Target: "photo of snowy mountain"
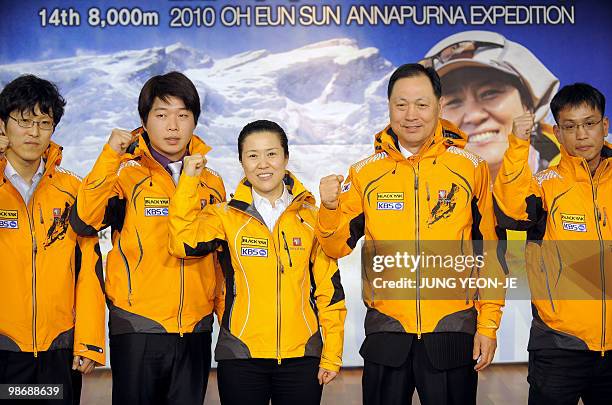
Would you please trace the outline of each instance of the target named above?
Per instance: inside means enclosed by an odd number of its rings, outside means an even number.
[[[132,129],[140,125],[137,110],[138,94],[145,81],[152,76],[174,70],[182,71],[195,83],[200,93],[203,111],[195,132],[213,147],[208,164],[223,175],[229,190],[233,189],[242,175],[235,152],[237,135],[244,124],[257,119],[269,119],[279,122],[286,130],[290,139],[292,168],[312,191],[316,192],[319,178],[332,172],[346,173],[350,164],[371,153],[373,134],[383,128],[387,122],[386,85],[394,66],[374,48],[360,48],[355,40],[340,38],[315,43],[289,51],[274,53],[264,50],[246,52],[214,60],[205,51],[188,47],[179,43],[164,47],[124,51],[104,55],[92,54],[82,51],[76,57],[0,65],[0,88],[20,74],[31,73],[55,82],[68,102],[65,114],[53,138],[65,148],[63,166],[83,176],[87,173],[113,128]]]

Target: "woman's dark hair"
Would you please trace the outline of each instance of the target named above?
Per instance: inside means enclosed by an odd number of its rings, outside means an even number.
[[[258,120],[249,123],[242,129],[238,137],[238,153],[239,161],[242,161],[242,152],[245,139],[252,134],[262,132],[271,132],[277,134],[284,152],[285,157],[289,158],[288,141],[286,133],[280,125],[272,121],[266,120]]]
[[[185,105],[185,107],[193,113],[194,121],[196,125],[201,111],[200,100],[197,90],[193,82],[180,72],[173,71],[163,75],[158,75],[151,78],[144,85],[140,93],[138,103],[138,109],[140,117],[143,123],[146,123],[149,114],[156,98],[165,101],[170,97],[175,97],[181,99]]]
[[[24,75],[15,79],[6,85],[0,94],[0,119],[6,122],[11,112],[16,110],[21,113],[28,112],[34,114],[35,107],[38,106],[41,113],[51,116],[55,125],[59,124],[64,112],[66,102],[59,92],[57,86],[53,83],[33,75]]]

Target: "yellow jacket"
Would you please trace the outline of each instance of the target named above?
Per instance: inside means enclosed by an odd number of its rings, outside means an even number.
[[[602,161],[592,177],[585,159],[572,156],[562,147],[560,163],[533,175],[526,163],[530,142],[510,134],[508,148],[494,186],[497,220],[504,229],[527,230],[526,260],[534,314],[529,345],[529,349],[554,348],[606,351],[612,349],[612,307],[611,303],[612,283],[612,227],[610,215],[612,211],[612,148],[607,142],[602,149]]]
[[[336,261],[326,256],[315,241],[314,229],[317,213],[314,198],[295,177],[287,173],[285,183],[294,199],[280,217],[271,233],[253,204],[250,184],[245,179],[240,183],[232,200],[227,203],[208,206],[201,211],[198,202],[198,182],[194,177],[182,176],[170,207],[170,252],[177,257],[193,257],[202,256],[223,246],[221,262],[225,280],[224,303],[220,333],[215,353],[216,360],[255,358],[277,358],[280,364],[281,359],[306,356],[321,357],[320,367],[336,371],[340,369],[343,344],[345,309],[344,294]]]
[[[316,229],[317,237],[327,255],[338,258],[350,253],[360,238],[365,235],[366,247],[385,241],[404,241],[404,245],[415,245],[413,251],[421,253],[421,241],[496,241],[492,198],[489,186],[489,175],[486,163],[477,156],[464,150],[465,136],[448,121],[440,120],[433,136],[418,154],[405,159],[399,150],[397,137],[388,126],[375,136],[376,153],[352,166],[342,188],[338,210],[321,209]],[[479,333],[495,339],[503,304],[503,292],[497,294],[497,298],[475,300],[472,295],[465,299],[449,299],[423,300],[418,290],[414,296],[403,296],[411,299],[377,299],[374,295],[364,294],[364,301],[368,309],[365,326],[367,334],[382,332],[424,333],[435,332],[454,332]],[[499,261],[493,260],[486,270],[490,275],[503,278],[503,274]],[[436,249],[436,242],[429,242],[428,246]],[[470,243],[465,243],[467,251],[471,249]],[[416,279],[420,279],[420,274],[416,271]]]
[[[26,207],[21,195],[4,175],[7,162],[5,158],[0,159],[0,172],[3,176],[0,186],[0,250],[2,254],[2,269],[0,273],[0,350],[33,352],[35,356],[41,351],[73,348],[74,354],[89,358],[100,364],[105,364],[105,319],[102,274],[102,261],[97,237],[81,238],[69,226],[68,215],[73,206],[81,180],[74,174],[60,167],[62,148],[52,142],[44,154],[45,172]]]
[[[106,268],[106,294],[110,317],[109,330],[111,335],[127,333],[185,333],[208,331],[212,330],[215,289],[215,260],[213,254],[201,261],[186,261],[170,256],[167,251],[168,217],[168,205],[176,189],[171,176],[153,157],[149,150],[146,134],[139,129],[140,136],[124,155],[120,156],[106,143],[92,170],[84,180],[78,194],[76,208],[72,213],[71,222],[78,234],[89,235],[109,226],[112,230],[113,249],[108,254]],[[214,171],[207,169],[201,174],[198,201],[198,205],[214,204],[225,200],[225,192],[222,180]],[[189,143],[189,153],[206,154],[211,148],[194,135]]]

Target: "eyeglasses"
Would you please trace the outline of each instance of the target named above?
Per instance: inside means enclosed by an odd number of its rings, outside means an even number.
[[[437,70],[442,65],[452,60],[459,59],[472,59],[476,53],[477,50],[481,48],[504,48],[503,44],[479,41],[463,41],[448,46],[436,54],[430,57],[421,60],[419,63],[420,64],[427,68],[431,67]]]
[[[572,123],[559,125],[563,132],[570,134],[576,133],[579,127],[583,127],[585,131],[589,132],[590,131],[594,130],[597,125],[603,121],[603,117],[596,121],[592,120],[588,120],[580,124],[576,123]]]
[[[53,121],[45,120],[41,121],[37,121],[30,119],[19,118],[15,118],[9,115],[9,118],[15,120],[20,127],[25,128],[33,128],[36,124],[40,130],[48,131],[53,129],[55,125]]]

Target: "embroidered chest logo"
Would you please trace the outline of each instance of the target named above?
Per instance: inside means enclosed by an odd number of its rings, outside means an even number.
[[[0,228],[9,229],[19,229],[18,222],[18,210],[0,210]]]
[[[428,221],[428,226],[432,225],[444,218],[448,218],[452,213],[455,209],[459,186],[454,183],[453,182],[449,191],[443,189],[438,191],[437,197],[438,197],[436,205],[433,208],[430,213],[430,217]]]
[[[58,240],[63,240],[68,229],[69,223],[69,216],[71,207],[66,201],[63,210],[59,208],[53,208],[53,220],[52,224],[47,233],[47,237],[44,246],[45,248],[50,246]]]
[[[241,241],[240,251],[241,256],[258,257],[268,257],[268,240],[265,238],[259,238],[246,236],[242,236]]]
[[[145,197],[144,200],[144,215],[147,217],[155,217],[168,216],[169,198]]]
[[[563,229],[567,231],[578,232],[587,232],[586,219],[585,215],[577,214],[569,214],[561,213],[561,218]]]
[[[377,203],[376,210],[393,210],[400,211],[404,209],[404,192],[382,192],[377,194]]]

